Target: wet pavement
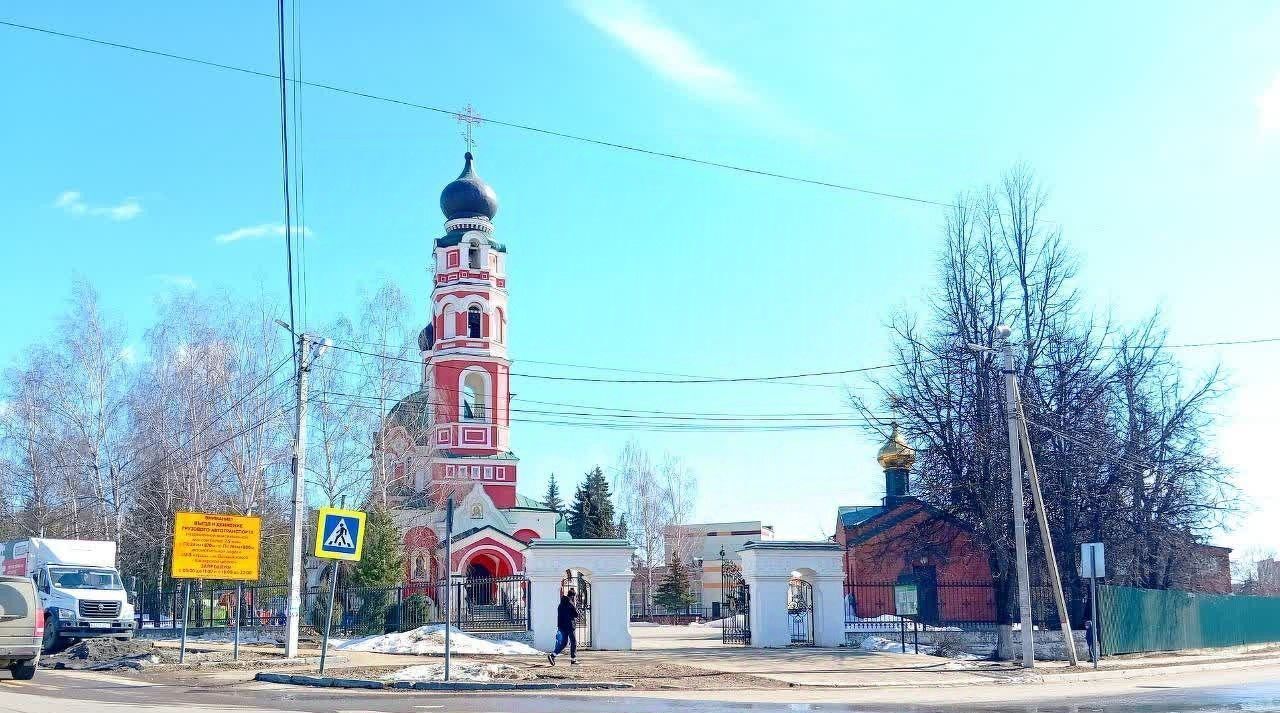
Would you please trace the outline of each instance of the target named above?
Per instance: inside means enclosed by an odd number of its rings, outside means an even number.
[[[247,684],[196,687],[153,684],[94,674],[44,671],[32,682],[0,681],[0,711],[30,713],[86,713],[107,710],[144,711],[151,713],[253,713],[301,711],[312,713],[418,713],[428,711],[471,713],[599,713],[619,711],[642,713],[750,711],[768,712],[823,711],[855,713],[979,711],[993,713],[1197,713],[1280,711],[1280,679],[1202,688],[1178,688],[1165,681],[1133,682],[1123,694],[1094,697],[1090,692],[1098,687],[1084,682],[1076,684],[1080,695],[1057,701],[1024,700],[1032,691],[1025,686],[1012,686],[1023,700],[1016,703],[960,702],[972,693],[962,688],[947,692],[948,703],[911,703],[926,691],[899,691],[894,695],[900,702],[855,703],[787,702],[791,697],[802,698],[802,691],[732,691],[736,701],[674,700],[630,695],[595,695],[589,696],[438,694],[297,689]]]

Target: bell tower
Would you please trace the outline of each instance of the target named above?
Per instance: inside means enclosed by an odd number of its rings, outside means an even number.
[[[494,239],[493,219],[499,206],[495,191],[475,173],[473,154],[467,151],[461,175],[442,189],[440,206],[445,218],[444,236],[435,240],[431,319],[418,338],[423,364],[423,391],[430,395],[430,444],[431,454],[431,489],[436,492],[465,492],[479,482],[498,509],[515,506],[517,460],[510,450],[510,364],[507,341],[508,302],[505,246]]]

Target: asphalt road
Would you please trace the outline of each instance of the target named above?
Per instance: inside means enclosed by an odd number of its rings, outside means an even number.
[[[468,713],[600,713],[616,711],[639,713],[757,711],[816,711],[882,713],[893,711],[908,713],[979,711],[992,713],[1196,713],[1280,711],[1280,672],[1280,668],[1249,682],[1193,687],[1163,679],[1143,679],[1127,683],[1121,693],[1103,693],[1098,683],[1073,683],[1065,700],[1060,689],[1017,686],[1016,703],[978,700],[973,689],[949,689],[938,703],[910,702],[932,697],[919,689],[897,691],[899,702],[851,703],[801,702],[801,691],[770,691],[766,702],[755,692],[738,692],[739,701],[675,700],[633,696],[595,695],[588,696],[439,694],[433,693],[365,692],[279,687],[257,684],[181,686],[151,684],[122,677],[82,673],[41,671],[33,682],[0,680],[0,711],[24,713],[91,713],[126,711],[157,713],[421,713],[433,711]],[[1057,700],[1038,700],[1037,690]]]

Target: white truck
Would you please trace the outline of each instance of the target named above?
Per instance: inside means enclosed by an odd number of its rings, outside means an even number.
[[[122,640],[131,639],[135,628],[134,611],[115,565],[116,542],[29,538],[3,543],[3,569],[0,574],[30,577],[34,582],[45,617],[43,647],[45,651],[55,651],[76,640],[99,637],[112,637]]]

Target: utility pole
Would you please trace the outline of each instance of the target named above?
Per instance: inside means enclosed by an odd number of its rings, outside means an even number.
[[[1042,540],[1044,544],[1047,567],[1053,590],[1061,628],[1070,665],[1074,667],[1079,663],[1070,621],[1067,611],[1060,576],[1041,489],[1039,476],[1035,461],[1024,414],[1021,407],[1020,390],[1016,395],[1019,407],[1019,432],[1030,477],[1033,499]]]
[[[1025,507],[1022,480],[1023,475],[1020,448],[1020,423],[1018,414],[1016,373],[1012,345],[1010,340],[1011,330],[1007,325],[999,325],[996,330],[1001,339],[1002,369],[1005,378],[1006,404],[1010,458],[1013,517],[1019,597],[1023,668],[1034,668],[1034,642],[1026,536]]]
[[[310,335],[304,333],[297,336],[299,342],[296,387],[295,432],[291,470],[293,490],[292,503],[292,531],[289,602],[287,621],[285,655],[290,659],[298,657],[298,639],[301,608],[303,532],[305,513],[305,464],[307,425],[308,375],[311,365],[332,344],[329,339],[317,340]],[[292,331],[288,326],[277,320],[277,323]]]
[[[451,657],[450,632],[451,594],[452,581],[451,568],[454,503],[453,496],[449,495],[447,501],[446,508],[444,572],[444,595],[443,600],[444,622],[444,681],[450,681]]]

